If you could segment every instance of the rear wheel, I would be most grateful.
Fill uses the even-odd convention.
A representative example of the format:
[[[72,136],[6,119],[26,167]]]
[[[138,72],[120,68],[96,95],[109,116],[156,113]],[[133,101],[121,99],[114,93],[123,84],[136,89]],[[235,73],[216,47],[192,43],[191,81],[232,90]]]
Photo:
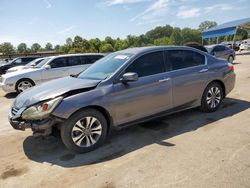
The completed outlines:
[[[220,84],[216,82],[213,82],[208,85],[203,94],[201,104],[201,110],[205,112],[212,112],[216,111],[219,107],[222,101],[223,97],[223,90]]]
[[[32,80],[26,79],[21,79],[23,80],[19,80],[16,85],[16,90],[19,94],[20,93],[34,86],[35,84]]]
[[[83,153],[91,151],[103,144],[107,135],[107,122],[104,116],[99,111],[92,109],[87,109],[78,112],[70,117],[64,124],[61,128],[61,136],[62,140],[66,147],[77,152]]]

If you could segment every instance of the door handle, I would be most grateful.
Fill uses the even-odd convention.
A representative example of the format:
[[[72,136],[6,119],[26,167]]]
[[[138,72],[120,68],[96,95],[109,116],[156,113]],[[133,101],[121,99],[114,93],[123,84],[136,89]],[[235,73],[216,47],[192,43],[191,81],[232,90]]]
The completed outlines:
[[[200,73],[207,72],[209,70],[206,68],[204,69],[202,69],[198,72]]]
[[[159,82],[166,82],[170,80],[170,78],[167,78],[159,80]]]

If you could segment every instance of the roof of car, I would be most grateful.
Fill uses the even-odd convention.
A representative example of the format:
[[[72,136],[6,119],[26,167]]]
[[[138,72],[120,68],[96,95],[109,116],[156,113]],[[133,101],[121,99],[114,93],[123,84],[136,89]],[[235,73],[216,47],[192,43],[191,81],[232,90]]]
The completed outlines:
[[[226,46],[223,44],[214,44],[212,45],[207,45],[204,47],[212,48],[216,46]]]
[[[104,54],[100,53],[80,53],[76,54],[66,54],[55,56],[53,57],[65,57],[78,56],[82,56],[95,55],[99,55],[104,56]]]
[[[120,51],[120,53],[126,53],[137,54],[150,51],[160,49],[170,49],[168,50],[175,49],[185,49],[194,50],[194,51],[198,49],[196,49],[191,47],[185,46],[149,46],[147,47],[142,47],[130,48]],[[199,50],[197,51],[202,51],[200,50]]]

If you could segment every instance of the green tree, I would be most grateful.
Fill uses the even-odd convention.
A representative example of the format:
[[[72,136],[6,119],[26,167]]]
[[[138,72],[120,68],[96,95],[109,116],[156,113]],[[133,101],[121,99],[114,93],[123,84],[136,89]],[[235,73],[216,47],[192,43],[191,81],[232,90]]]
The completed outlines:
[[[53,45],[52,44],[48,42],[47,44],[46,42],[45,49],[45,50],[49,50],[48,51],[53,49]]]
[[[217,26],[217,23],[214,21],[205,21],[201,23],[200,24],[198,28],[201,32],[202,32],[213,27]]]
[[[110,44],[103,44],[100,49],[101,52],[105,53],[109,52],[113,52],[114,50],[113,46]]]
[[[57,52],[59,52],[60,48],[60,45],[55,45],[54,50]]]
[[[162,38],[165,37],[170,37],[173,31],[173,27],[169,26],[171,25],[167,25],[165,26],[159,26],[151,30],[146,33],[146,37],[150,39],[151,41],[151,42],[155,40],[156,39]]]
[[[170,44],[173,45],[181,45],[182,43],[182,39],[183,41],[181,33],[181,29],[177,27],[176,26],[173,30],[173,31],[170,37]]]
[[[77,35],[76,37],[75,35],[73,42],[72,41],[72,46],[73,48],[77,48],[81,49],[82,47],[83,40],[82,37],[81,37]]]
[[[20,43],[17,47],[17,52],[20,53],[26,53],[28,51],[27,46],[25,43]]]
[[[182,44],[184,44],[188,42],[196,42],[201,43],[201,32],[199,30],[187,28],[183,28],[181,32],[182,38]]]
[[[118,38],[115,43],[114,50],[117,51],[122,50],[128,48],[128,45],[126,40],[122,40]]]
[[[158,46],[165,45],[170,45],[171,43],[171,41],[169,37],[162,37],[164,38],[159,38],[154,40],[154,45]]]
[[[104,41],[104,43],[111,44],[112,46],[113,48],[115,44],[115,41],[109,36],[107,36]]]
[[[36,52],[40,50],[41,49],[41,45],[37,43],[33,43],[35,44],[32,44],[31,49],[32,52]]]
[[[72,46],[73,42],[72,37],[71,39],[70,37],[66,39],[66,45],[70,47]]]
[[[5,42],[1,44],[0,45],[0,52],[4,54],[14,54],[15,52],[15,50],[13,46],[10,42]]]
[[[98,38],[94,38],[96,39],[90,39],[90,41],[89,42],[92,48],[93,50],[93,48],[98,52],[100,52],[100,48],[102,43],[100,39]]]

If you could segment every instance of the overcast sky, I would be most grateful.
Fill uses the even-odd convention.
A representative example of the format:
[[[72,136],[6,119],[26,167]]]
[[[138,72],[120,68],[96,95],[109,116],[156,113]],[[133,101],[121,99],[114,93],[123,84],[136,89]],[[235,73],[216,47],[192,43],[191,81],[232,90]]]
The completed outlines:
[[[205,20],[210,20],[215,21],[220,24],[221,23],[237,19],[250,17],[250,0],[0,0],[0,43],[9,41],[15,45],[24,42],[30,45],[35,42],[37,42],[43,45],[48,42],[54,44],[63,44],[66,38],[78,35],[88,39],[97,37],[102,39],[106,36],[125,38],[129,34],[138,35],[146,32],[156,26],[169,24],[173,26],[197,28],[200,23]]]

